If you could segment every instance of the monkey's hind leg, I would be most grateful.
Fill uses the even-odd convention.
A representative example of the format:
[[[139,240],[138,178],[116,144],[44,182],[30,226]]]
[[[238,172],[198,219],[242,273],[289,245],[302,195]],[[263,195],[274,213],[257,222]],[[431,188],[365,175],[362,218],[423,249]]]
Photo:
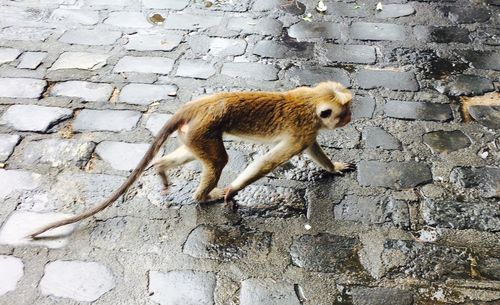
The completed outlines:
[[[174,151],[161,158],[156,162],[154,164],[156,170],[161,179],[164,186],[162,193],[166,193],[168,189],[168,185],[167,170],[171,169],[189,162],[195,160],[195,156],[193,154],[186,145],[182,145]]]

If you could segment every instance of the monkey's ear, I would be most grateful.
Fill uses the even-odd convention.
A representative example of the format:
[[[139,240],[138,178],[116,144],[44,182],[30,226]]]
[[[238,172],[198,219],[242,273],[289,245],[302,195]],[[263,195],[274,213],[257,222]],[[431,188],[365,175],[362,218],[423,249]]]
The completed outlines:
[[[320,117],[323,118],[327,118],[331,116],[332,112],[332,110],[330,109],[325,109],[327,110],[322,110],[320,113]]]

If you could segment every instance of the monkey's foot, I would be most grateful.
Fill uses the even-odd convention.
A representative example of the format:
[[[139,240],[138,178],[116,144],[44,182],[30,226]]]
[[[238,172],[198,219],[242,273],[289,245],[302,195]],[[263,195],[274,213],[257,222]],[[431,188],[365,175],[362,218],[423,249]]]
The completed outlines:
[[[335,172],[336,173],[342,174],[342,173],[356,170],[356,165],[353,163],[338,162],[334,162]]]
[[[233,191],[231,187],[229,186],[225,188],[224,189],[224,200],[226,207],[230,208],[232,210],[236,210],[237,208],[237,204],[234,202],[233,197],[238,193],[234,191]]]
[[[169,188],[168,187],[164,187],[160,192],[161,195],[164,196],[168,195],[169,191]]]
[[[195,193],[193,196],[193,199],[199,202],[207,202],[219,200],[223,199],[225,194],[224,190],[223,190],[219,188],[214,188],[209,194],[204,197],[202,197],[198,194]]]

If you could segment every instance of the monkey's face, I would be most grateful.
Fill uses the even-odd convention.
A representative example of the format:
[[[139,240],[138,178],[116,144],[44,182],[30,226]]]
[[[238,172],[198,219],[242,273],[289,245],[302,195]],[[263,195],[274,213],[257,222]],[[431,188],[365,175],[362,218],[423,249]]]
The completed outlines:
[[[331,129],[342,127],[349,123],[351,119],[350,101],[342,105],[335,103],[326,103],[318,106],[318,115],[324,128]]]

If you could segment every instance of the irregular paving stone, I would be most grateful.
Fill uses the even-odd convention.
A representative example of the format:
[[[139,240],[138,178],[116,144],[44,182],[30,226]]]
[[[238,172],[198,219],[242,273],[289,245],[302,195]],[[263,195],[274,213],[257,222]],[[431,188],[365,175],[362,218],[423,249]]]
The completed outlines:
[[[341,35],[340,30],[340,24],[336,23],[328,22],[308,22],[302,21],[296,24],[295,24],[288,29],[288,35],[300,41],[315,39],[339,39]]]
[[[114,132],[129,131],[135,128],[141,116],[141,113],[137,111],[117,110],[97,110],[83,109],[76,117],[73,123],[73,131],[112,131]]]
[[[290,250],[290,254],[293,264],[308,271],[321,272],[337,272],[341,270],[351,272],[356,272],[362,269],[357,252],[361,245],[358,238],[321,233],[317,235],[304,235],[294,240]]]
[[[0,270],[2,270],[2,277],[0,277],[0,297],[8,292],[16,289],[17,283],[22,277],[24,274],[24,265],[21,259],[17,258],[18,257],[4,255],[0,255]]]
[[[358,5],[357,7],[355,3],[335,2],[328,3],[328,8],[325,14],[330,15],[341,17],[366,17],[367,13],[366,5]]]
[[[438,85],[436,88],[439,92],[444,93],[451,96],[472,95],[482,95],[487,92],[495,90],[495,88],[491,80],[487,78],[482,77],[474,75],[459,75],[451,78],[445,86]]]
[[[99,11],[87,10],[80,8],[58,8],[54,10],[49,18],[50,21],[63,23],[68,24],[91,25],[96,25],[99,21]]]
[[[461,202],[448,200],[444,202],[440,202],[429,200],[425,200],[422,205],[422,215],[426,225],[441,228],[448,228],[458,230],[473,229],[483,231],[500,232],[500,213],[498,203],[490,202]]]
[[[390,162],[386,163],[377,161],[361,161],[357,166],[358,170],[358,174],[357,178],[359,183],[363,186],[376,186],[389,188],[398,190],[403,189],[412,188],[422,184],[428,183],[432,181],[432,175],[430,169],[426,164],[414,162]]]
[[[150,34],[137,33],[126,36],[128,40],[124,47],[128,50],[147,51],[170,51],[174,49],[179,45],[182,40],[183,36],[178,34],[172,33]]]
[[[364,96],[360,97],[356,96],[353,99],[352,106],[351,104],[352,119],[365,118],[372,118],[375,108],[375,99],[369,96]]]
[[[308,58],[313,56],[313,45],[309,43],[296,43],[292,45],[289,45],[283,42],[279,42],[270,40],[262,40],[256,43],[254,48],[253,53],[262,57],[283,58],[289,58],[293,57]]]
[[[50,93],[53,96],[63,96],[76,97],[80,98],[84,101],[103,102],[107,101],[110,97],[113,91],[113,87],[111,85],[103,83],[95,83],[83,81],[67,81],[57,83],[51,88]]]
[[[142,0],[142,6],[148,8],[161,9],[178,10],[182,10],[187,7],[188,3],[189,4],[190,0]]]
[[[481,275],[482,276],[487,278],[493,280],[497,281],[500,280],[500,259],[491,257],[489,258],[480,258],[478,264],[478,269]]]
[[[214,292],[216,284],[216,277],[214,273],[186,270],[188,271],[172,271],[164,273],[156,271],[149,271],[149,283],[148,290],[153,301],[162,305],[178,304],[193,305],[210,305],[214,304]]]
[[[466,24],[480,22],[485,22],[490,19],[491,13],[487,8],[483,7],[474,7],[452,6],[442,6],[438,8],[445,16],[449,18],[452,22],[460,24]]]
[[[94,45],[95,46],[106,45],[110,45],[114,43],[121,37],[122,33],[118,31],[106,31],[91,29],[93,30],[81,29],[74,30],[69,30],[64,33],[59,39],[59,41],[70,44]]]
[[[0,199],[4,199],[8,197],[11,193],[22,190],[32,190],[38,187],[40,183],[41,175],[21,170],[8,170],[0,169],[0,185],[2,185],[2,188],[0,188]]]
[[[25,52],[21,57],[20,63],[18,64],[17,68],[22,69],[37,69],[45,58],[46,58],[47,54],[46,52]]]
[[[218,26],[222,22],[222,17],[218,16],[210,15],[199,15],[183,13],[177,14],[170,14],[165,21],[164,28],[168,29],[181,30],[205,30],[209,28]]]
[[[45,266],[44,275],[39,283],[39,287],[43,295],[49,295],[58,297],[69,298],[77,301],[86,302],[92,302],[100,298],[101,296],[115,287],[115,279],[110,269],[102,264],[96,262],[78,261],[67,261],[58,260],[50,262]]]
[[[21,51],[17,49],[9,48],[0,48],[0,65],[14,61],[21,53]]]
[[[177,91],[177,87],[173,85],[164,85],[142,84],[128,84],[123,87],[120,93],[119,100],[121,102],[129,104],[148,105],[154,102],[164,100],[171,100],[175,95]]]
[[[238,194],[235,198],[238,206],[242,213],[249,215],[254,215],[260,217],[291,217],[298,216],[305,213],[306,204],[303,190],[281,187],[277,187],[265,185],[250,185],[238,193]]]
[[[0,162],[2,162],[6,161],[13,152],[15,147],[19,142],[21,138],[17,135],[0,134]]]
[[[428,102],[418,102],[396,101],[391,100],[386,102],[384,106],[384,112],[386,116],[395,118],[413,120],[424,120],[444,122],[453,119],[452,110],[448,104],[439,104]]]
[[[39,98],[44,90],[47,84],[45,80],[26,78],[0,78],[0,97],[17,98]]]
[[[364,89],[371,89],[381,87],[392,90],[411,91],[419,91],[419,85],[413,72],[412,72],[381,70],[361,69],[357,74],[357,78],[359,86]]]
[[[48,107],[33,105],[12,105],[5,112],[0,120],[0,124],[6,124],[16,130],[23,131],[48,132],[49,128],[62,121],[72,116],[72,110],[64,108],[54,107]]]
[[[414,303],[413,292],[394,288],[385,288],[381,287],[371,288],[358,287],[354,287],[350,290],[351,292],[353,305],[413,305]],[[385,4],[384,7],[385,10]]]
[[[376,59],[376,55],[375,48],[371,46],[357,45],[347,45],[327,44],[327,55],[328,60],[333,62],[350,63],[359,63],[370,64],[375,63]]]
[[[384,4],[382,10],[380,11],[376,11],[375,17],[380,18],[395,18],[407,16],[411,15],[415,13],[415,10],[412,5],[408,4]]]
[[[460,188],[471,188],[480,192],[481,196],[488,198],[495,197],[500,197],[500,168],[496,167],[455,167],[451,172],[450,177],[450,181]]]
[[[82,167],[88,162],[95,147],[95,143],[76,140],[46,139],[36,141],[30,141],[23,151],[23,161],[30,165],[47,164],[52,167],[64,167],[71,165]]]
[[[464,51],[456,52],[465,58],[465,60],[471,63],[474,67],[478,69],[495,70],[500,71],[500,52],[486,51],[466,50],[468,51]]]
[[[264,18],[256,19],[245,17],[234,17],[229,20],[228,25],[228,30],[234,30],[240,32],[244,34],[253,34],[268,35],[277,36],[281,34],[283,25],[282,22],[273,18]]]
[[[64,52],[48,70],[74,69],[91,70],[96,70],[101,68],[106,65],[106,62],[110,55],[103,54],[82,52]]]
[[[195,36],[189,36],[187,39],[188,42],[192,51],[199,55],[203,55],[208,54],[215,56],[221,57],[230,56],[236,56],[244,54],[247,46],[247,42],[243,39],[237,39],[221,38],[217,37],[213,38],[207,36],[197,35]]]
[[[110,164],[114,169],[121,170],[131,170],[135,168],[146,152],[150,145],[146,143],[130,143],[107,141],[103,141],[97,145],[96,150],[97,155],[106,162]]]
[[[175,61],[169,58],[159,57],[143,57],[125,56],[119,60],[115,67],[113,71],[118,73],[123,72],[151,73],[168,74],[172,69],[174,62]]]
[[[447,153],[459,150],[471,146],[471,141],[462,131],[456,130],[452,131],[436,131],[427,133],[423,135],[423,142],[430,147],[434,153]]]
[[[471,105],[473,106],[468,106],[468,111],[471,117],[482,125],[492,129],[500,129],[500,106],[475,105]]]
[[[334,81],[338,82],[347,87],[350,87],[351,84],[350,79],[346,71],[342,69],[328,67],[310,66],[302,68],[298,67],[293,67],[286,72],[286,78],[290,80],[295,84],[299,86],[302,85],[314,85],[323,81]]]
[[[39,27],[33,28],[35,27],[19,27],[8,27],[0,30],[0,39],[6,40],[23,41],[37,41],[42,42],[46,40],[49,36],[53,34],[54,31],[51,29],[43,29]]]
[[[252,278],[242,281],[240,290],[239,305],[259,305],[263,304],[276,305],[299,305],[303,303],[299,301],[294,289],[294,285],[283,281],[276,281],[272,279],[255,279]]]
[[[279,70],[273,65],[264,64],[258,63],[245,63],[225,63],[222,67],[221,74],[227,75],[231,77],[240,78],[244,78],[271,81],[279,79],[277,75]]]
[[[185,77],[195,78],[200,79],[207,79],[212,76],[216,73],[214,66],[208,62],[201,60],[181,60],[177,69],[176,76]]]
[[[104,19],[104,24],[106,24],[117,27],[124,28],[149,28],[153,27],[153,24],[149,23],[146,16],[142,12],[126,11],[120,11],[118,12],[110,12],[108,18]]]
[[[390,150],[402,150],[402,144],[399,140],[389,133],[379,127],[365,127],[363,130],[363,137],[365,144],[365,148],[378,148]]]
[[[242,0],[238,1],[228,1],[214,2],[216,4],[209,7],[214,10],[218,10],[230,12],[246,12],[250,3],[253,0]],[[206,8],[206,3],[199,3],[198,6],[200,8]]]
[[[301,2],[297,1],[291,2],[284,2],[281,0],[257,0],[253,2],[252,11],[269,11],[275,9],[279,9],[284,11],[290,14],[297,15],[303,15],[306,9],[305,5]]]
[[[470,278],[470,254],[467,250],[448,247],[432,243],[426,243],[413,241],[389,239],[385,243],[381,258],[387,273],[386,278],[419,278],[427,280],[467,279]]]
[[[172,114],[170,114],[152,113],[146,123],[146,128],[150,131],[153,136],[156,136],[160,130],[164,125],[172,116]],[[172,138],[175,135],[171,135]]]
[[[242,227],[224,226],[200,225],[193,230],[189,235],[183,247],[184,253],[196,258],[204,258],[225,261],[237,260],[246,257],[249,251],[268,252],[270,247],[272,234],[268,232],[260,233],[246,229]]]
[[[352,126],[346,126],[342,128],[338,128],[331,130],[322,130],[319,134],[317,138],[318,143],[322,146],[337,149],[342,148],[347,149],[355,148],[358,146],[360,138],[360,133]]]
[[[414,28],[414,32],[418,39],[421,40],[430,42],[443,43],[459,42],[460,43],[467,43],[471,42],[469,35],[470,34],[468,30],[464,28],[458,27],[435,27],[417,26]]]
[[[75,224],[71,224],[56,228],[41,234],[40,237],[48,237],[41,239],[35,239],[27,238],[27,236],[43,226],[53,222],[61,220],[69,217],[73,215],[58,213],[37,213],[26,211],[15,211],[8,218],[0,229],[0,244],[4,244],[16,247],[17,246],[35,246],[51,248],[60,248],[66,246],[69,241],[69,236],[75,229],[77,225]]]
[[[394,24],[376,23],[355,22],[351,25],[350,30],[350,34],[353,39],[366,40],[392,40],[401,41],[409,38],[406,34],[404,26]]]
[[[348,195],[338,204],[334,206],[334,213],[335,219],[341,220],[354,221],[366,224],[387,224],[393,226],[404,228],[410,228],[410,215],[408,209],[408,205],[405,201],[369,196],[371,197],[365,197],[353,195]]]

